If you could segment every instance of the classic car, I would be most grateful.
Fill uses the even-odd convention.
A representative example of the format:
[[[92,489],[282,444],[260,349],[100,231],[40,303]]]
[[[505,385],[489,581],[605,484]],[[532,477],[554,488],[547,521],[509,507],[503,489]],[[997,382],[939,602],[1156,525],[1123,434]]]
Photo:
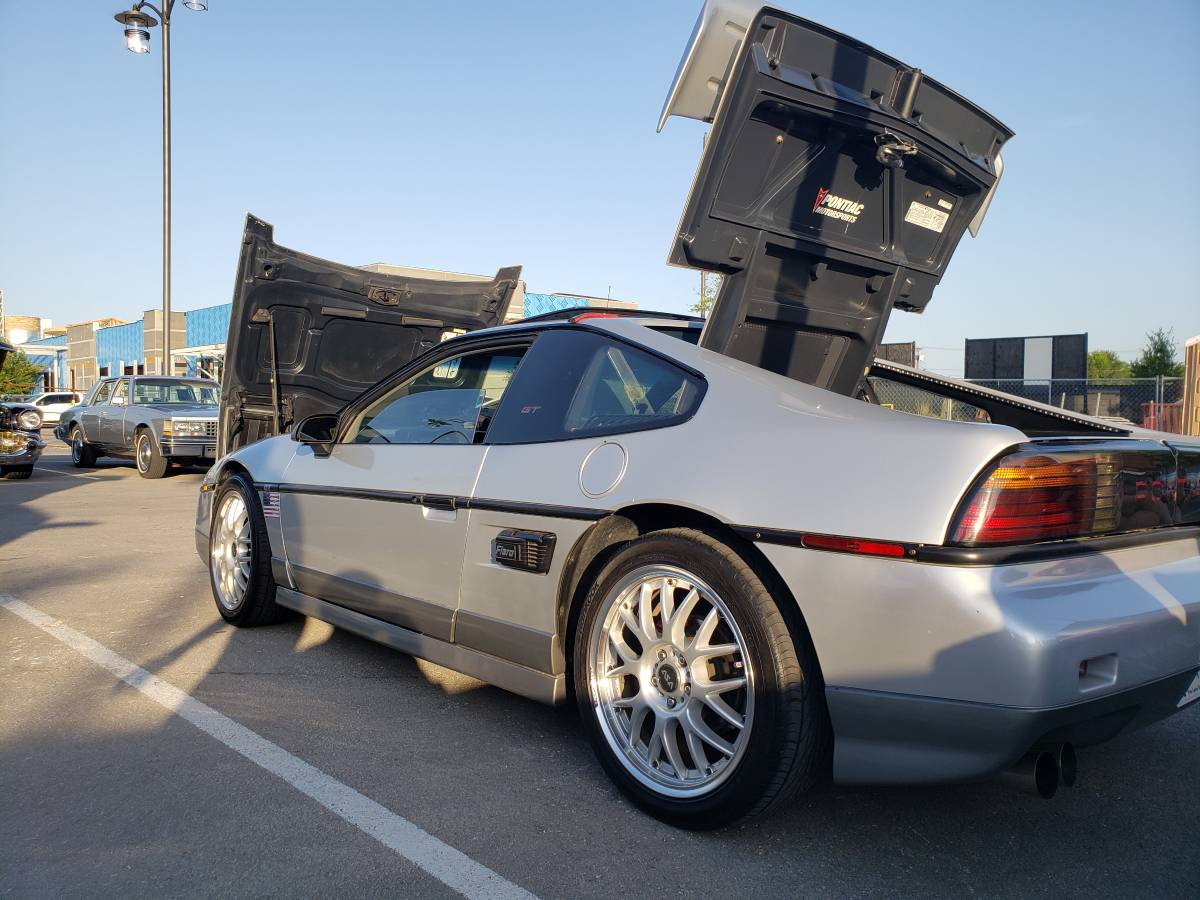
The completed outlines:
[[[45,446],[39,435],[42,419],[40,411],[29,403],[0,401],[0,479],[19,480],[30,478],[36,462]],[[13,350],[12,346],[0,341],[0,367],[9,354]]]
[[[574,701],[602,768],[638,807],[682,827],[713,828],[781,806],[826,776],[845,784],[934,784],[1007,776],[1045,798],[1076,779],[1076,750],[1189,707],[1200,695],[1200,441],[1126,427],[873,358],[891,310],[925,308],[960,237],[977,229],[1001,172],[999,150],[1011,133],[986,112],[915,69],[848,37],[782,11],[718,2],[706,5],[663,112],[713,122],[670,259],[725,275],[709,321],[580,310],[472,332],[437,343],[336,410],[324,386],[322,357],[349,359],[355,345],[298,326],[278,335],[265,326],[276,307],[301,324],[339,307],[362,335],[379,314],[366,297],[325,280],[257,283],[258,301],[235,312],[228,369],[277,391],[258,422],[309,402],[290,434],[243,443],[206,473],[197,505],[196,541],[220,616],[237,626],[263,625],[298,611],[546,703]],[[971,407],[970,422],[915,416],[874,402],[886,383]],[[401,298],[388,315],[428,316],[422,304]],[[227,392],[223,418],[252,421]]]
[[[158,376],[126,376],[104,379],[97,383],[82,402],[63,411],[54,435],[71,446],[72,463],[79,468],[93,467],[98,457],[107,456],[135,459],[139,474],[145,478],[163,478],[172,463],[182,465],[207,464],[216,458],[216,431],[220,388],[217,383],[207,379]]]

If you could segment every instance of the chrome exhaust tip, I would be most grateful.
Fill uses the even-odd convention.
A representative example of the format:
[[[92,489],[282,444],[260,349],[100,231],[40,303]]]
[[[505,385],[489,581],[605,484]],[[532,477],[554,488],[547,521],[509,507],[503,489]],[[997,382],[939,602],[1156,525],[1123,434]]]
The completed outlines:
[[[1060,781],[1060,767],[1056,755],[1045,750],[1029,752],[1014,766],[1000,776],[1002,781],[1024,792],[1034,794],[1046,800],[1052,799],[1056,794]],[[1075,774],[1072,770],[1072,783]]]

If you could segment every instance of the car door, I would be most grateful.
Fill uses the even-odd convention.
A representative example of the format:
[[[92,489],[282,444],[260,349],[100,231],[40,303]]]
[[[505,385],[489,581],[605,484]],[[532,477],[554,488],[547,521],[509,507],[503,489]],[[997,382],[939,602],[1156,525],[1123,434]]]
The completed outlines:
[[[589,329],[554,329],[540,336],[521,366],[488,432],[489,449],[472,497],[455,628],[455,642],[557,676],[564,672],[565,659],[559,638],[558,591],[565,563],[584,532],[614,509],[655,498],[663,467],[695,464],[687,457],[657,455],[662,443],[652,432],[688,422],[706,390],[703,378],[662,356]]]
[[[123,378],[116,382],[107,404],[98,408],[100,442],[106,446],[120,449],[126,446],[124,431],[124,420],[129,401],[129,378]]]
[[[487,449],[482,438],[507,385],[521,361],[527,345],[507,343],[501,346],[456,353],[434,360],[409,377],[371,393],[343,414],[336,442],[324,458],[303,444],[284,473],[285,483],[278,487],[280,515],[288,563],[296,586],[301,592],[442,640],[451,640],[467,521],[465,502],[472,492]]]
[[[104,380],[97,388],[90,401],[82,410],[80,416],[80,424],[86,441],[93,443],[102,443],[101,434],[101,412],[107,405],[115,385],[115,380]]]

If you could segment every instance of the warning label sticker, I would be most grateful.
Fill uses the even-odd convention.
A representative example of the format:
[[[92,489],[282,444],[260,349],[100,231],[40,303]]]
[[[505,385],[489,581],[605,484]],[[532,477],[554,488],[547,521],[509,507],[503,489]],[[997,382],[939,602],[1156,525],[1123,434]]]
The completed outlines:
[[[1187,690],[1185,691],[1176,707],[1181,708],[1190,703],[1200,699],[1200,673],[1198,673]]]
[[[905,221],[941,234],[947,222],[950,215],[946,212],[935,208],[913,200],[904,218]]]

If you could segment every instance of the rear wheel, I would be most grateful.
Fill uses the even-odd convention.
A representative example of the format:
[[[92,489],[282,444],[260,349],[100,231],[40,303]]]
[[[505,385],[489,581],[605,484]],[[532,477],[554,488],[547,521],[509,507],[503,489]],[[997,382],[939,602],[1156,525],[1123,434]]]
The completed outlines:
[[[754,570],[731,548],[707,533],[686,528],[651,533],[627,545],[610,560],[591,588],[579,616],[574,653],[575,688],[581,714],[601,764],[621,790],[644,811],[673,824],[696,829],[718,828],[785,803],[823,777],[828,761],[829,729],[815,658],[806,634],[794,637],[776,601]]]
[[[237,474],[222,483],[215,500],[209,538],[210,583],[218,611],[226,621],[239,626],[254,626],[274,623],[288,617],[288,610],[275,604],[276,586],[271,570],[270,546],[264,518],[253,485],[245,475]]]
[[[167,457],[163,456],[152,436],[148,430],[143,429],[136,434],[135,441],[135,457],[139,475],[144,478],[153,479],[162,478],[168,470],[170,461]]]
[[[69,434],[71,450],[71,456],[73,465],[78,468],[90,468],[95,466],[97,455],[95,449],[85,441],[82,429],[77,425],[73,425]]]
[[[23,467],[13,466],[0,466],[0,478],[7,480],[22,480],[31,478],[33,470],[32,466]]]

